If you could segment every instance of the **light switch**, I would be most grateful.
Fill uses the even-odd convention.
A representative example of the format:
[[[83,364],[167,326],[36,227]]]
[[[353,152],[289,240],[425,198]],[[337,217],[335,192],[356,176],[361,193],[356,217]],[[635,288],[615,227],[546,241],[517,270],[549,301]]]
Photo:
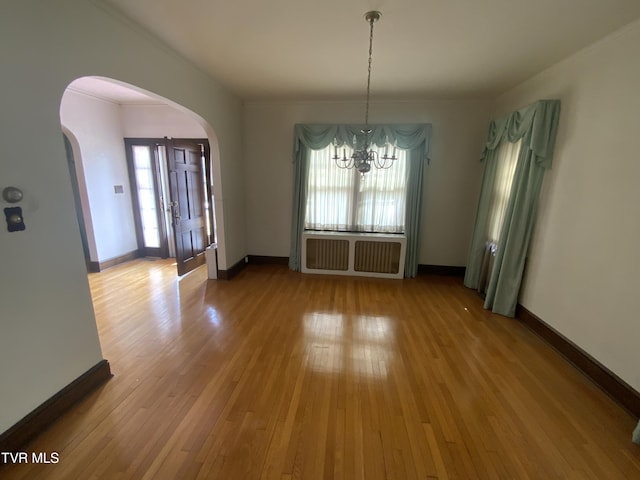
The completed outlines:
[[[5,217],[7,224],[7,230],[10,232],[22,231],[26,229],[24,222],[24,220],[21,207],[8,207],[4,209]]]

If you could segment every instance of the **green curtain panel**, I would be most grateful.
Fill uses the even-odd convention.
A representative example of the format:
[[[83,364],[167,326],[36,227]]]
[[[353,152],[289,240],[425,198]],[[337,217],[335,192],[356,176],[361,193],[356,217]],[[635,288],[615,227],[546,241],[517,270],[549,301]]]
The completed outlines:
[[[424,164],[428,159],[431,131],[431,124],[414,124],[412,125],[368,125],[372,129],[371,143],[382,148],[386,142],[395,143],[399,148],[409,150],[408,159],[409,163],[407,208],[405,225],[407,240],[407,247],[405,265],[405,276],[414,278],[417,273],[421,221],[424,168]],[[304,218],[306,207],[306,192],[308,176],[308,151],[323,149],[335,141],[338,147],[347,144],[352,146],[354,135],[360,141],[362,125],[320,125],[298,124],[294,128],[293,156],[294,174],[291,240],[289,267],[299,272],[301,268],[301,239],[304,228]],[[363,146],[358,144],[358,149]]]
[[[632,435],[632,441],[637,444],[640,445],[640,421],[639,421]]]
[[[535,222],[539,195],[545,170],[551,167],[560,113],[560,102],[556,100],[541,100],[509,115],[491,122],[486,143],[480,159],[486,164],[464,283],[471,288],[478,288],[487,239],[487,222],[495,177],[498,146],[503,142],[523,141],[518,158],[509,201],[506,210],[502,231],[498,240],[493,267],[489,277],[484,306],[494,312],[510,317],[514,317],[526,257]]]

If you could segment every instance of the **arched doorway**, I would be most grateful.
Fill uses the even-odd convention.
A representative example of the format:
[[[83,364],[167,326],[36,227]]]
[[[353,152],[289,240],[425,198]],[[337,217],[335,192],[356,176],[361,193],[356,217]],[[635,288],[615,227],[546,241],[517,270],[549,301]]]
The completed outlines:
[[[176,254],[179,275],[204,262],[204,250],[214,239],[216,225],[213,174],[219,158],[216,136],[211,127],[198,115],[162,97],[116,80],[97,77],[82,77],[69,84],[62,98],[60,110],[62,128],[75,140],[77,148],[71,150],[81,172],[79,198],[86,197],[83,205],[90,266],[96,271],[148,253],[146,233],[155,229],[161,233],[159,237],[176,239],[173,248],[153,249],[153,255]],[[193,140],[189,149],[182,140]],[[196,214],[202,218],[196,226]],[[181,169],[180,162],[190,164]],[[186,205],[196,199],[199,204]]]

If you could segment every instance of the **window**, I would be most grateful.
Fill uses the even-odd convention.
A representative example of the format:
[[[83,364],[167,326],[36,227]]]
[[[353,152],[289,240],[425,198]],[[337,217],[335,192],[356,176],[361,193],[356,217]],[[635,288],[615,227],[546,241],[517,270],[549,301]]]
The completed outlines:
[[[133,161],[133,166],[135,174],[135,181],[137,192],[144,243],[145,247],[160,248],[159,219],[158,202],[156,188],[155,176],[152,147],[145,145],[132,145]]]
[[[490,199],[486,229],[486,239],[477,288],[482,294],[486,293],[489,280],[493,270],[495,258],[498,249],[498,245],[504,224],[507,207],[509,203],[522,140],[512,143],[505,140],[499,146],[496,153],[494,178],[492,187],[490,191]]]
[[[560,113],[560,100],[540,100],[507,116],[491,121],[482,154],[485,167],[475,224],[464,281],[465,285],[486,293],[484,306],[495,313],[514,317],[526,260],[535,223],[538,199],[545,171],[551,167]]]
[[[487,233],[488,237],[487,241],[492,247],[494,251],[499,240],[503,225],[507,207],[511,193],[517,162],[521,144],[521,140],[513,143],[504,140],[498,149],[497,156],[497,162],[494,182],[491,194],[491,202],[489,210],[488,229]]]
[[[309,159],[306,208],[304,229],[312,230],[403,233],[405,229],[405,218],[407,187],[407,172],[406,151],[398,149],[396,153],[397,159],[389,169],[372,168],[370,172],[362,175],[354,169],[341,169],[332,158],[334,146],[330,145],[323,149],[310,151]],[[345,147],[346,156],[351,156],[352,151],[351,147]],[[385,147],[379,148],[374,146],[373,149],[382,155]]]

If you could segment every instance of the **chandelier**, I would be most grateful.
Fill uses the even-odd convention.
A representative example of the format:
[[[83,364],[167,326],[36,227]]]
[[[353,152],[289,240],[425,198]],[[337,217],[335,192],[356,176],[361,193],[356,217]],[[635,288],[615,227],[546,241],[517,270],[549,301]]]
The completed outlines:
[[[382,169],[389,168],[397,158],[396,155],[396,145],[394,144],[392,156],[388,156],[388,142],[386,142],[385,150],[384,154],[380,155],[371,148],[371,134],[373,130],[369,126],[369,115],[370,87],[372,64],[372,52],[374,23],[381,18],[381,12],[377,11],[370,11],[365,14],[364,18],[370,24],[369,45],[368,70],[366,91],[365,126],[361,130],[363,140],[359,143],[355,134],[353,138],[353,152],[349,158],[346,154],[346,148],[342,148],[342,157],[338,155],[338,150],[337,139],[334,139],[334,154],[332,158],[336,163],[339,168],[348,169],[355,169],[363,175],[371,170],[372,164],[375,168]],[[362,144],[362,148],[358,149],[358,143]]]

